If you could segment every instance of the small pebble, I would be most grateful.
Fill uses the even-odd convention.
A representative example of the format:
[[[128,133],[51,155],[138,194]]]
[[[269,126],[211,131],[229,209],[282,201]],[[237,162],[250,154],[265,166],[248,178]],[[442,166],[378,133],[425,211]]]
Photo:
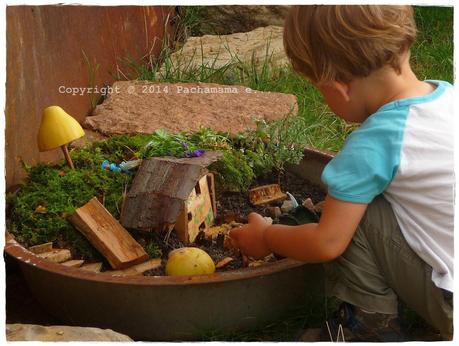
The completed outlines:
[[[316,211],[313,203],[311,199],[312,198],[308,198],[305,200],[304,201],[302,205],[304,205],[302,206],[309,210],[313,212],[315,212]]]
[[[269,224],[267,225],[272,225],[273,221],[274,220],[270,217],[264,217],[265,221]]]
[[[294,205],[292,201],[290,200],[285,200],[280,208],[283,213],[288,213],[294,209]]]

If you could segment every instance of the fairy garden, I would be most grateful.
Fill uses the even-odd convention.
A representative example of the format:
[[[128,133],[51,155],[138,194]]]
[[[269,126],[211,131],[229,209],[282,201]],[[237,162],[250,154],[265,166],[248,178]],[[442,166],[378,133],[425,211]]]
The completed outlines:
[[[173,133],[166,130],[157,130],[150,134],[116,135],[78,147],[72,147],[71,141],[85,135],[83,130],[61,107],[50,107],[45,110],[38,139],[39,150],[51,150],[60,146],[66,159],[52,164],[41,163],[31,167],[24,164],[28,177],[25,183],[7,195],[7,228],[19,243],[43,259],[84,270],[118,276],[141,275],[196,275],[259,266],[280,259],[273,254],[262,260],[247,258],[232,246],[228,231],[245,223],[251,210],[260,213],[273,223],[297,224],[318,221],[324,191],[285,170],[288,164],[296,164],[302,159],[305,143],[299,142],[295,134],[298,118],[293,116],[270,122],[258,120],[253,128],[235,134],[203,128],[195,131]],[[64,138],[71,131],[74,137]]]

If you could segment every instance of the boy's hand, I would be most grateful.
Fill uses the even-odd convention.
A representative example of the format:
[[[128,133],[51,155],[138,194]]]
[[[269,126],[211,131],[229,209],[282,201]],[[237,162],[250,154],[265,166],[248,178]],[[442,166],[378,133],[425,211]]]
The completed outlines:
[[[233,245],[241,250],[241,252],[247,256],[259,259],[266,257],[271,253],[264,239],[264,234],[265,230],[270,224],[260,215],[256,213],[250,213],[248,216],[248,224],[244,226],[234,229],[229,234]]]

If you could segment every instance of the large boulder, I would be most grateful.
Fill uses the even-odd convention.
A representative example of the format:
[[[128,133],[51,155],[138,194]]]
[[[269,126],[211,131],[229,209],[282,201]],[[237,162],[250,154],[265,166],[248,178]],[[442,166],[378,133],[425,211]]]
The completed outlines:
[[[297,115],[297,100],[295,95],[272,92],[261,92],[242,86],[234,86],[204,83],[155,83],[135,81],[120,81],[113,84],[113,91],[110,95],[101,105],[97,106],[92,116],[87,117],[84,126],[107,135],[116,134],[150,134],[158,129],[164,129],[175,132],[199,130],[200,127],[208,127],[218,131],[237,133],[256,126],[255,119],[269,121],[282,118],[288,115]]]
[[[6,324],[6,335],[7,341],[124,341],[122,342],[133,341],[130,337],[116,332],[110,329],[103,329],[87,327],[55,326],[45,326],[30,324]]]
[[[282,66],[290,64],[284,50],[283,41],[283,26],[272,26],[261,27],[249,32],[244,32],[227,35],[206,35],[199,37],[192,37],[188,38],[182,47],[171,55],[169,61],[161,66],[159,73],[164,74],[169,65],[171,70],[192,71],[202,66],[215,69],[234,63],[250,66],[253,64],[257,67],[261,67],[266,61],[272,66]]]
[[[224,35],[233,33],[250,31],[256,28],[270,25],[283,26],[284,21],[290,6],[273,5],[233,5],[231,6],[208,6],[202,7],[200,14],[201,20],[201,31],[208,33]]]

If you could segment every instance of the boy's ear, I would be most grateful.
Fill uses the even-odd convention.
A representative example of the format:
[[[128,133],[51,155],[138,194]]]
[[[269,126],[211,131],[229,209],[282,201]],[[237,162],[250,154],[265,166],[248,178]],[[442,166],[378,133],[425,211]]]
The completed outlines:
[[[331,81],[330,83],[330,87],[332,88],[341,95],[346,102],[350,101],[350,85],[349,83],[345,83],[338,81]]]

